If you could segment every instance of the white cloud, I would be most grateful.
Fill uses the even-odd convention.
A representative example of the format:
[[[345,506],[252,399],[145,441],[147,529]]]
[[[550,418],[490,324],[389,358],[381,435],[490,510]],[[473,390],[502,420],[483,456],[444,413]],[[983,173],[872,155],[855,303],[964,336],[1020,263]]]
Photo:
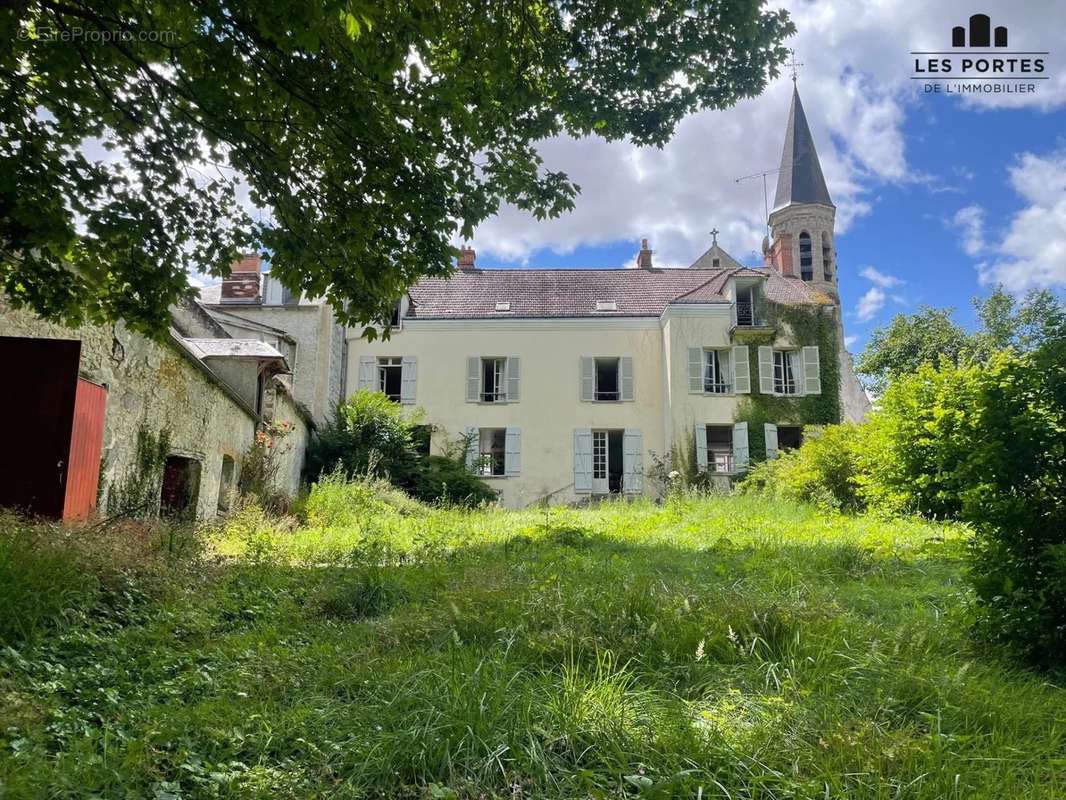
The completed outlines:
[[[858,340],[858,336],[854,335],[845,335],[844,340],[845,348],[848,349],[852,347]]]
[[[986,285],[1001,283],[1010,291],[1021,292],[1035,287],[1066,287],[1066,149],[1043,156],[1027,153],[1020,155],[1009,171],[1010,184],[1026,204],[1010,218],[1002,238],[990,243],[986,241],[983,229],[983,211],[977,207],[962,209],[955,217],[965,212],[972,225],[971,234],[964,238],[963,247],[970,256],[983,257],[977,266],[981,282]]]
[[[902,285],[904,281],[897,277],[882,272],[871,266],[865,266],[860,272],[861,275],[876,285],[882,288],[890,288]]]
[[[968,255],[976,257],[982,254],[986,249],[984,217],[984,210],[979,205],[971,205],[958,210],[950,222],[959,237],[962,248]]]
[[[737,258],[750,263],[766,231],[761,179],[735,184],[736,177],[778,167],[792,84],[784,74],[759,97],[746,100],[723,112],[702,112],[681,122],[672,141],[660,149],[638,149],[626,143],[562,138],[544,142],[540,148],[547,168],[565,170],[583,189],[574,212],[542,223],[509,206],[478,228],[474,241],[486,265],[498,260],[523,262],[540,247],[564,253],[583,245],[593,245],[650,238],[657,265],[688,265],[710,245],[709,229],[720,228],[719,242]],[[926,96],[910,77],[913,67],[909,50],[943,50],[949,45],[951,27],[964,23],[973,12],[972,3],[955,0],[937,4],[901,3],[895,0],[828,0],[819,3],[785,1],[799,32],[789,42],[803,63],[798,84],[832,196],[838,207],[837,230],[843,233],[855,218],[871,212],[876,188],[884,182],[915,183],[935,192],[959,190],[973,174],[948,166],[943,176],[920,173],[908,163],[902,128],[908,111],[916,107],[933,114],[938,104],[958,102],[957,98]],[[1044,1],[1039,9],[1027,4],[1023,11],[1006,0],[991,0],[980,9],[1010,29],[1012,47],[1053,50],[1047,66],[1052,80],[1042,81],[1033,95],[969,95],[963,102],[977,108],[1025,105],[1045,109],[1066,105],[1066,66],[1056,61],[1054,32],[1066,25],[1066,5]],[[767,186],[772,201],[776,176],[770,175]]]
[[[861,322],[865,322],[870,320],[884,307],[886,300],[886,293],[877,287],[872,287],[860,298],[856,310],[856,318]]]

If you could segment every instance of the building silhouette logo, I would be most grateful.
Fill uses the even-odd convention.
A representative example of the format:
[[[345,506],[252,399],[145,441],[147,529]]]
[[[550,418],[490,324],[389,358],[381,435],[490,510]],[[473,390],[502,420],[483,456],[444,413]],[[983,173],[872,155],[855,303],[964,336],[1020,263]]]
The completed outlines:
[[[910,80],[923,82],[919,89],[927,94],[1030,94],[1051,77],[1047,72],[1049,51],[1015,43],[1012,50],[1007,25],[993,25],[989,14],[977,13],[968,17],[968,26],[958,25],[951,28],[951,49],[917,49],[911,51],[913,70]],[[1021,39],[1027,38],[1023,30]]]
[[[952,30],[952,47],[988,48],[989,47],[1004,48],[1008,46],[1008,29],[1004,26],[991,27],[991,21],[989,16],[985,14],[974,14],[969,19],[969,44],[967,44],[967,30],[962,26],[955,26]]]

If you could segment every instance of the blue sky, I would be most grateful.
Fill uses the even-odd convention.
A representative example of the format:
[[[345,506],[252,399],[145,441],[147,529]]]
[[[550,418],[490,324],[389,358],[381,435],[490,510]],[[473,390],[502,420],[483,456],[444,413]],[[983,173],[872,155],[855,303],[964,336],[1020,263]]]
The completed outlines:
[[[798,85],[838,213],[837,245],[846,332],[853,352],[860,351],[870,332],[900,311],[912,311],[922,304],[957,307],[960,322],[973,323],[970,299],[1000,282],[1017,293],[1046,286],[1062,294],[1066,280],[1066,59],[1056,52],[1065,12],[1054,3],[1030,3],[1021,11],[1008,3],[987,3],[979,10],[968,3],[948,2],[931,9],[922,3],[833,2],[787,4],[800,30],[791,43],[803,63]],[[738,259],[752,264],[763,230],[762,188],[757,182],[736,185],[734,178],[778,165],[792,81],[782,76],[763,95],[722,112],[705,111],[684,121],[664,150],[638,150],[625,144],[553,139],[541,148],[547,167],[566,169],[583,187],[576,211],[561,220],[539,223],[510,208],[480,227],[474,239],[479,266],[620,267],[632,263],[641,236],[650,238],[659,266],[684,266],[710,245],[709,229],[720,228],[719,242]],[[963,100],[956,96],[923,94],[921,81],[910,81],[912,49],[944,49],[950,28],[976,11],[988,12],[996,24],[1010,24],[1013,47],[1050,50],[1047,67],[1051,80],[1038,83],[1035,94]]]

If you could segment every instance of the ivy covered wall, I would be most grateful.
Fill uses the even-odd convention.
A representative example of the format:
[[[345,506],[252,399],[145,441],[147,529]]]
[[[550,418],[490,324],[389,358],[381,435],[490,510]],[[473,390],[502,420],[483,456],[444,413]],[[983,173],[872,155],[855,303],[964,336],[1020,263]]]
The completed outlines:
[[[749,366],[753,390],[739,405],[734,421],[748,423],[749,455],[751,461],[766,460],[764,423],[805,425],[837,423],[841,421],[839,346],[835,308],[822,306],[799,306],[764,302],[760,309],[769,329],[750,331],[737,330],[734,334],[735,344],[749,346]],[[758,347],[771,345],[787,337],[797,347],[815,345],[819,347],[821,384],[821,394],[789,397],[762,394],[758,392],[759,373]]]

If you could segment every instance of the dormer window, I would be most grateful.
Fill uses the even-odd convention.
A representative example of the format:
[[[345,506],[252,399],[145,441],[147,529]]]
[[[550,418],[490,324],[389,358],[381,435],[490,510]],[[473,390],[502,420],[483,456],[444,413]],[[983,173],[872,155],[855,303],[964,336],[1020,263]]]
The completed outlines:
[[[508,312],[511,310],[511,306],[510,302],[497,302],[495,305],[495,312]]]
[[[802,231],[799,236],[800,271],[802,280],[809,282],[813,280],[813,258],[811,237],[808,232]]]
[[[617,301],[597,301],[595,310],[598,312],[608,312],[617,311]]]

